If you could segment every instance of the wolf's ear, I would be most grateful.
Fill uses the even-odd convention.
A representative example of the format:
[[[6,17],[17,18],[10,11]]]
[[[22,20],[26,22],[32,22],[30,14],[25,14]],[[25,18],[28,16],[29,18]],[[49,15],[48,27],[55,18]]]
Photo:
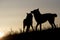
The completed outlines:
[[[27,13],[26,13],[27,15],[29,14]]]
[[[39,8],[36,9],[39,10]]]

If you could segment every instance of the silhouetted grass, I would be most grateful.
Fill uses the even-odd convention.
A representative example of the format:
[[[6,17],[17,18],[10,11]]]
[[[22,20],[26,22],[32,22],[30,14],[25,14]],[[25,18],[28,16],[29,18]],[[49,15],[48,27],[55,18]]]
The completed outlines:
[[[33,31],[29,32],[19,33],[10,34],[3,38],[5,40],[38,40],[39,38],[39,40],[47,36],[48,37],[46,34],[47,33],[53,33],[60,32],[60,28],[51,29],[50,27],[50,29],[39,31]],[[50,36],[52,35],[47,34]]]

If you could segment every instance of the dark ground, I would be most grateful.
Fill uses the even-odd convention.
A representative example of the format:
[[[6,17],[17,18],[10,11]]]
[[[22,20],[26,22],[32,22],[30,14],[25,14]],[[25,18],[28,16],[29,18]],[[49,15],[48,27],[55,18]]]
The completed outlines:
[[[51,39],[52,40],[52,37],[54,40],[57,36],[58,38],[60,33],[58,32],[60,32],[60,28],[56,28],[54,29],[49,29],[41,31],[37,31],[27,32],[16,34],[18,33],[12,34],[14,35],[9,35],[3,38],[5,40],[42,40],[40,39],[44,40],[43,39],[47,40],[45,39],[50,40]]]

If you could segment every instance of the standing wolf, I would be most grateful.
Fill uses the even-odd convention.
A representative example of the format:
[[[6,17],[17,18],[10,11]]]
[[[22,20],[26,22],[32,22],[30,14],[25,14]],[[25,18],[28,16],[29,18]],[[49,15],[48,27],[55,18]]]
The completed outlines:
[[[33,24],[32,19],[33,17],[31,13],[27,13],[27,15],[25,19],[23,21],[23,31],[24,33],[25,27],[27,27],[26,32],[28,32],[30,27],[31,26],[33,30],[32,22]]]
[[[40,13],[39,9],[36,9],[30,12],[33,14],[36,21],[37,22],[36,29],[36,31],[39,24],[40,26],[40,31],[41,29],[41,24],[47,21],[49,22],[53,29],[54,28],[56,27],[54,20],[55,22],[55,17],[57,17],[57,14],[53,14],[49,13],[43,14]]]

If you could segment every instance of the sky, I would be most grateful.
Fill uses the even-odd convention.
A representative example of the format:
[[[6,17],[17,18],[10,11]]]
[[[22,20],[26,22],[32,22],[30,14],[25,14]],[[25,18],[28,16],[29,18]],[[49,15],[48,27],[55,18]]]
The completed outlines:
[[[56,24],[59,24],[60,22],[60,17],[59,19],[60,15],[60,0],[0,0],[0,31],[3,32],[7,32],[11,30],[11,29],[15,31],[19,31],[18,30],[23,28],[23,21],[26,16],[26,13],[28,13],[33,10],[37,8],[39,8],[40,12],[43,14],[48,12],[51,13],[55,13],[59,16],[56,18]],[[45,23],[48,24],[49,26],[49,23]],[[36,23],[35,21],[34,24]],[[45,24],[44,23],[44,25],[45,25]]]

